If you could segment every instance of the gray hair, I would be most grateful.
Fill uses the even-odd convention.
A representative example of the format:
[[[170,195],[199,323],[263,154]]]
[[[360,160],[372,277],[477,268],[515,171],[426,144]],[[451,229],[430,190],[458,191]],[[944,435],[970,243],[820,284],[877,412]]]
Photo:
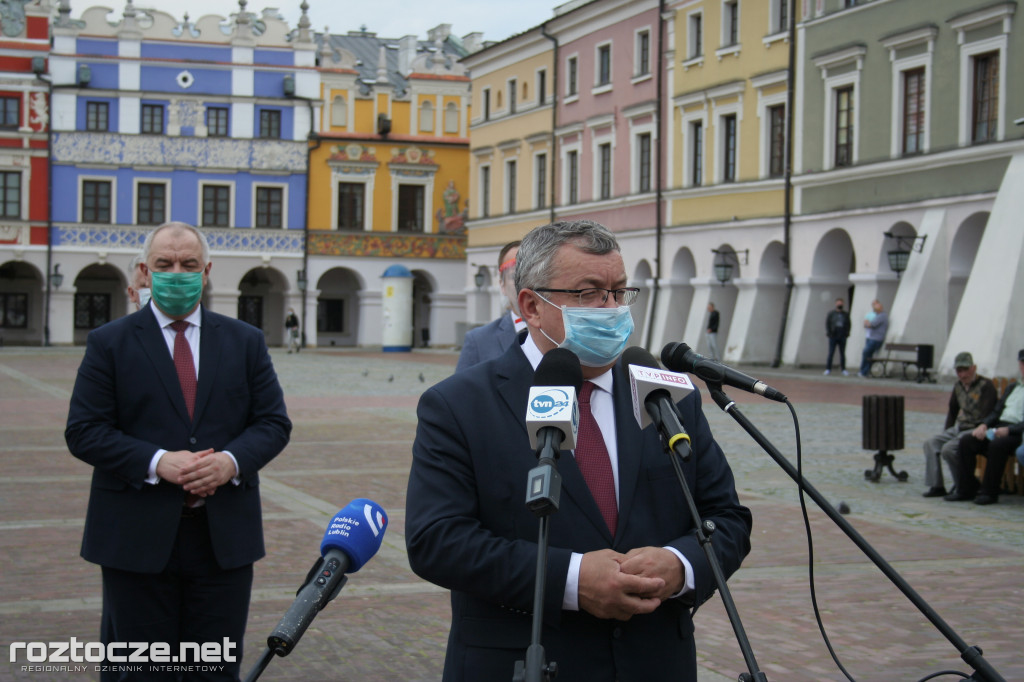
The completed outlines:
[[[552,262],[559,248],[569,243],[583,251],[595,255],[603,255],[621,250],[612,232],[602,225],[591,220],[561,221],[535,228],[523,238],[516,258],[515,285],[517,290],[544,288],[549,284],[553,274],[551,270]]]
[[[142,257],[143,261],[148,263],[148,258],[150,254],[152,243],[156,234],[165,229],[171,228],[190,231],[195,234],[200,243],[202,255],[202,264],[205,266],[209,261],[209,244],[207,239],[204,234],[195,227],[182,222],[172,222],[162,224],[149,233],[145,239],[142,251]]]
[[[129,264],[129,286],[134,289],[138,289],[145,285],[145,275],[143,274],[140,266],[144,263],[143,255],[141,252],[132,257]],[[142,284],[139,287],[140,279]]]

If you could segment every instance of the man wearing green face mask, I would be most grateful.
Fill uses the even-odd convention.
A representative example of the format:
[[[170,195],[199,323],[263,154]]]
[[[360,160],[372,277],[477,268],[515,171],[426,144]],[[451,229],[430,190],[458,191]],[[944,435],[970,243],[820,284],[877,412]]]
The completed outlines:
[[[557,466],[562,482],[559,510],[551,516],[541,639],[547,661],[558,662],[558,680],[604,682],[662,679],[696,681],[696,657],[691,608],[710,598],[715,588],[711,567],[695,536],[695,524],[653,425],[641,429],[633,416],[629,378],[620,358],[634,328],[629,306],[637,300],[638,288],[630,287],[616,238],[607,228],[586,219],[540,226],[523,237],[516,259],[515,286],[527,330],[503,355],[460,371],[421,395],[406,504],[406,540],[411,567],[418,575],[451,591],[452,617],[443,680],[505,680],[530,643],[537,557],[537,521],[526,505],[528,474],[537,463],[524,422],[534,372],[544,355],[556,347],[571,350],[582,364],[578,435],[574,450],[562,452]],[[693,456],[682,465],[701,518],[715,522],[714,548],[725,576],[734,573],[750,549],[751,512],[739,503],[731,470],[701,411],[699,393],[695,390],[676,405],[692,440]]]
[[[91,332],[72,396],[65,436],[71,454],[94,467],[81,556],[101,566],[104,596],[101,635],[104,642],[167,642],[176,653],[180,642],[216,642],[227,648],[224,667],[214,666],[194,679],[238,679],[254,564],[264,553],[257,472],[278,454],[288,442],[291,424],[261,330],[205,309],[199,304],[211,269],[207,240],[197,229],[181,223],[167,223],[148,235],[143,250],[143,269],[151,278],[151,305]],[[106,672],[101,679],[117,679]]]

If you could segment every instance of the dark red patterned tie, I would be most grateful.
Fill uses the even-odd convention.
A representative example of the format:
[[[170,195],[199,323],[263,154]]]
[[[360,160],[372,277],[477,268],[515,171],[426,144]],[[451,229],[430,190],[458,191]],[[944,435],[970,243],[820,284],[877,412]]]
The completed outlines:
[[[613,537],[616,532],[618,515],[614,480],[609,454],[601,431],[591,411],[590,400],[595,384],[588,381],[583,384],[579,400],[580,421],[575,452],[575,459]]]
[[[185,332],[191,324],[183,320],[173,322],[170,326],[176,332],[173,356],[174,363],[182,390],[190,419],[194,416],[194,411],[197,387],[197,378],[192,353]]]

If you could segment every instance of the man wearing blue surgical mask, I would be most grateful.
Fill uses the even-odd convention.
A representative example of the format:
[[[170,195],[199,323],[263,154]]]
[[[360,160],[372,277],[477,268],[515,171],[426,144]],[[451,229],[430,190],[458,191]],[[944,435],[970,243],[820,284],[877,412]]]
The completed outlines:
[[[167,642],[175,652],[182,642],[219,643],[226,664],[195,672],[189,679],[238,680],[254,564],[264,553],[257,472],[287,445],[291,428],[280,389],[261,330],[205,309],[199,304],[211,270],[207,240],[197,229],[181,223],[167,223],[149,234],[143,247],[143,269],[151,281],[151,305],[90,332],[72,396],[65,435],[70,453],[94,468],[81,552],[83,559],[101,566],[103,591],[102,642]],[[159,679],[160,670],[145,670],[139,678]],[[119,679],[117,671],[103,672],[101,680]]]
[[[714,594],[714,579],[668,458],[653,427],[641,430],[632,414],[629,378],[619,359],[634,329],[630,309],[639,291],[630,286],[615,235],[596,222],[581,220],[538,227],[524,237],[517,255],[515,282],[528,336],[501,356],[456,373],[421,395],[406,506],[406,539],[410,564],[418,575],[452,591],[452,620],[444,672],[444,680],[490,680],[506,678],[530,642],[537,547],[537,521],[525,504],[528,473],[537,463],[523,420],[535,369],[546,352],[561,346],[579,357],[584,381],[579,400],[580,430],[575,450],[563,452],[557,465],[563,484],[559,508],[551,517],[542,636],[546,660],[558,662],[558,680],[619,681],[661,679],[696,680],[696,658],[691,609]],[[739,503],[731,471],[701,411],[699,393],[694,391],[677,404],[692,441],[693,457],[682,465],[701,517],[716,524],[714,547],[726,577],[736,571],[749,550],[751,513]]]

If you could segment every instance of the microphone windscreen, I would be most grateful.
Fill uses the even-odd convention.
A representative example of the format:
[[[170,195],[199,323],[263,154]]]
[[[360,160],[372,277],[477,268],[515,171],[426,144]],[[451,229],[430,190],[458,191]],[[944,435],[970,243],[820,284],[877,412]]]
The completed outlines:
[[[652,354],[644,348],[639,346],[634,346],[626,349],[622,355],[622,362],[624,366],[635,365],[659,369],[661,367]]]
[[[555,348],[544,354],[535,372],[533,386],[573,386],[577,394],[581,391],[583,381],[581,364],[578,358],[573,352],[563,348]]]
[[[687,366],[686,355],[692,349],[685,343],[680,342],[676,343],[669,343],[663,349],[661,355],[662,362],[667,369],[677,372],[684,372],[689,371],[693,368]]]
[[[328,526],[321,544],[321,556],[325,555],[330,549],[339,549],[349,558],[349,574],[358,571],[380,548],[388,521],[383,508],[374,501],[363,498],[356,498],[334,516]]]

